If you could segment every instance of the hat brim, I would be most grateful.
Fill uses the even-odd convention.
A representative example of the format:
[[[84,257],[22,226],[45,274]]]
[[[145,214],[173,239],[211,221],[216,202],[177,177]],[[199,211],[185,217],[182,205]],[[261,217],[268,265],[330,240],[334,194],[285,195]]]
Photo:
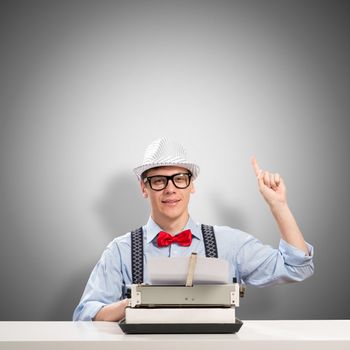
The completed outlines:
[[[158,162],[160,163],[145,164],[135,168],[133,170],[139,181],[140,179],[141,181],[141,175],[146,171],[150,169],[158,167],[171,166],[178,167],[182,167],[188,170],[192,173],[193,177],[193,181],[198,175],[200,170],[199,166],[193,163],[183,162],[185,163],[165,162]]]

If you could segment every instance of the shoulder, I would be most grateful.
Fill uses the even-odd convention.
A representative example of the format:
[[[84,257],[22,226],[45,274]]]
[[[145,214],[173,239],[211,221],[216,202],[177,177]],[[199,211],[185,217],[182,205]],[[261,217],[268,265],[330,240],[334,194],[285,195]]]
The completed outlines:
[[[246,242],[253,238],[254,237],[250,234],[241,230],[227,226],[214,225],[213,228],[214,228],[215,236],[217,240],[231,241],[235,241],[235,242],[239,241],[242,243]]]
[[[139,228],[137,228],[121,235],[115,238],[108,244],[107,249],[121,249],[130,248],[131,246],[131,237],[132,233],[138,229]],[[143,235],[145,231],[144,229],[144,226],[142,226],[143,231]]]
[[[217,246],[219,257],[224,258],[230,261],[235,259],[235,257],[244,245],[245,246],[249,241],[255,240],[253,236],[241,230],[227,226],[214,225],[215,238]]]
[[[114,261],[115,259],[119,257],[122,261],[128,261],[130,257],[131,253],[131,237],[132,231],[128,232],[114,238],[111,242],[109,242],[104,251],[102,255],[102,260],[109,261]]]

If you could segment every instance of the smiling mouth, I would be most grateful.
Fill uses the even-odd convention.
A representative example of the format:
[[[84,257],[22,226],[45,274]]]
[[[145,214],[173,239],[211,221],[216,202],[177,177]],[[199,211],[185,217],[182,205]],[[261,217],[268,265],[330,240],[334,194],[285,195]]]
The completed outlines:
[[[163,200],[162,203],[167,204],[171,204],[169,205],[174,204],[175,204],[179,202],[181,200]]]

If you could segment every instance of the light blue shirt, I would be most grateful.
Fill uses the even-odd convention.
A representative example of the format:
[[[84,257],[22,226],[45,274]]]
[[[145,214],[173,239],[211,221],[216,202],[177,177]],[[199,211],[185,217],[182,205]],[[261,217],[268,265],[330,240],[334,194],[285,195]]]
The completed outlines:
[[[307,243],[309,255],[289,244],[285,240],[280,240],[279,249],[275,249],[262,243],[251,235],[239,230],[224,226],[214,226],[218,253],[218,257],[230,262],[230,281],[235,277],[238,282],[261,287],[277,284],[304,280],[313,274],[313,247]],[[131,241],[130,232],[122,236],[115,238],[106,248],[91,274],[80,301],[73,314],[73,320],[91,320],[102,307],[125,298],[126,288],[132,284],[131,261]],[[190,218],[185,228],[192,231],[193,237],[191,245],[186,247],[173,244],[167,247],[158,247],[156,243],[156,236],[162,229],[150,218],[143,228],[144,248],[144,282],[149,283],[147,264],[149,257],[160,256],[168,257],[187,256],[194,252],[205,257],[205,249],[200,224],[195,222]]]

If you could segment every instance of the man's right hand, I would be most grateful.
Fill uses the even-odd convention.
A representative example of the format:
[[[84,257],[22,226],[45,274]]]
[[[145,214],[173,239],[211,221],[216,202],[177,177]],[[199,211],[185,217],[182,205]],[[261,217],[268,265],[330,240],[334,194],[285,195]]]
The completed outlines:
[[[105,306],[101,308],[94,318],[93,320],[96,321],[118,321],[125,317],[125,309],[128,304],[128,299],[124,299],[124,300],[119,301]]]

